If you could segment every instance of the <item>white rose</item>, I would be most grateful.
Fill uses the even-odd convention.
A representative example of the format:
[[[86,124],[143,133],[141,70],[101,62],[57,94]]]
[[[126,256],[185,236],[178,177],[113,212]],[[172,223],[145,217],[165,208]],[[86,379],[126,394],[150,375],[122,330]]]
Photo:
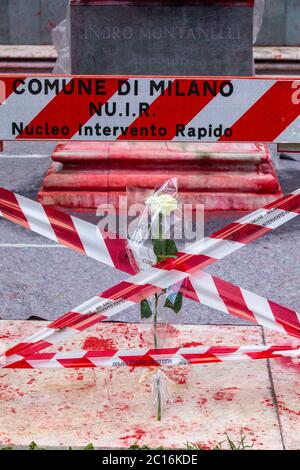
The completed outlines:
[[[162,195],[158,195],[153,195],[147,198],[145,202],[147,206],[149,206],[152,213],[159,212],[166,216],[170,215],[171,212],[175,211],[178,207],[178,203],[177,199],[172,196],[167,194]]]

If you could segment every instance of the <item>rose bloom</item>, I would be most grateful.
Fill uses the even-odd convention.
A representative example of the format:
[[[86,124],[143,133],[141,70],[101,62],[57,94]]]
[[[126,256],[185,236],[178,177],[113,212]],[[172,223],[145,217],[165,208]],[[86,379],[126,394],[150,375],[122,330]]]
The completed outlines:
[[[149,206],[152,213],[160,212],[161,213],[166,216],[170,215],[171,212],[175,211],[178,207],[178,203],[177,199],[172,196],[167,194],[159,195],[153,195],[147,198],[145,202],[147,206]]]

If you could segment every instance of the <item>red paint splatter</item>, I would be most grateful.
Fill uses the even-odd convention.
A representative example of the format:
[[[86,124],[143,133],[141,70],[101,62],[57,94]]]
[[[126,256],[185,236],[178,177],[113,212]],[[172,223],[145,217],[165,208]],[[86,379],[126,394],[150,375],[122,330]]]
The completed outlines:
[[[113,340],[111,339],[106,339],[94,337],[89,337],[84,341],[83,348],[85,350],[91,351],[102,350],[106,350],[115,349],[115,344]]]
[[[21,392],[20,393],[19,389],[15,389],[12,387],[8,385],[4,384],[0,384],[0,401],[8,401],[13,400],[17,397],[15,396],[22,396],[25,394]]]
[[[178,368],[168,371],[168,376],[177,384],[181,385],[185,385],[187,382],[189,371],[186,367],[181,367],[183,368],[178,367]]]
[[[232,390],[237,390],[237,388],[236,387],[232,387],[230,388],[225,388],[219,391],[214,394],[213,398],[218,401],[221,400],[232,401],[234,397],[234,392],[233,394]]]
[[[275,360],[282,366],[286,368],[290,368],[295,370],[300,373],[300,363],[299,359],[286,357],[281,357],[283,358],[277,358],[273,360]]]
[[[201,406],[206,405],[207,403],[207,399],[205,398],[201,398],[196,402]]]
[[[25,383],[30,385],[35,382],[35,379],[34,378],[30,378],[30,379]]]
[[[278,400],[277,403],[279,412],[280,411],[285,411],[291,414],[298,416],[300,416],[300,411],[293,410],[287,407],[287,405],[282,401]],[[272,407],[273,407],[276,405],[270,401],[272,400],[270,399],[265,399],[264,402],[265,406]]]
[[[81,381],[85,378],[84,377],[83,373],[79,372],[76,378],[77,381]]]
[[[16,414],[16,409],[15,408],[11,408],[10,411],[11,413]]]
[[[126,404],[118,404],[120,405],[116,406],[116,408],[118,411],[127,412],[129,410],[129,406]]]
[[[126,441],[130,439],[131,439],[135,442],[133,443],[138,443],[144,436],[145,435],[145,431],[139,428],[134,431],[134,434],[122,437],[120,437],[120,440]]]
[[[203,343],[197,342],[186,342],[188,343],[184,343],[182,347],[187,347],[185,348],[191,347],[195,347],[203,345]]]

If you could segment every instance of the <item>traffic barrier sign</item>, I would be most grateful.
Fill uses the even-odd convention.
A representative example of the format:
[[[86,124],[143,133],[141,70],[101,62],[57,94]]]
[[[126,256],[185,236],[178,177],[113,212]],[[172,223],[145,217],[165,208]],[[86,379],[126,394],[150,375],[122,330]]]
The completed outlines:
[[[9,140],[69,140],[114,141],[118,140],[137,141],[215,142],[291,142],[296,143],[300,141],[300,80],[292,78],[182,77],[66,76],[40,76],[0,75],[2,87],[5,91],[5,104],[0,106],[0,139]]]

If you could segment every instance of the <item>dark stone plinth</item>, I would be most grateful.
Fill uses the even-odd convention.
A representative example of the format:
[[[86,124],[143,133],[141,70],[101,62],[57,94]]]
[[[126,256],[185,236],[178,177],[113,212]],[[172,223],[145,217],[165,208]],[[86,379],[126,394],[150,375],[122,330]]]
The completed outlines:
[[[179,1],[155,2],[140,1],[71,1],[71,41],[72,73],[91,74],[142,74],[153,75],[157,74],[180,75],[253,75],[252,53],[253,6],[251,1],[230,2],[226,1],[195,1],[183,2]]]

